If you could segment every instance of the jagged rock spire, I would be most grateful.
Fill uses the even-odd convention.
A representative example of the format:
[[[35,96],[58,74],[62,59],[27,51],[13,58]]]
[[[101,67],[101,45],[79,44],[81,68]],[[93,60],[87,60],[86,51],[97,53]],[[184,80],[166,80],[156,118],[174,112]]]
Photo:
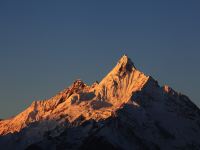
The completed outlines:
[[[120,58],[119,62],[118,60],[118,65],[123,67],[124,68],[125,68],[129,70],[133,68],[135,68],[134,64],[130,58],[125,54]]]
[[[127,73],[128,72],[130,72],[136,69],[136,67],[135,67],[133,62],[132,61],[127,55],[123,55],[119,60],[117,64],[111,71],[108,75],[112,74],[116,74],[123,75]]]

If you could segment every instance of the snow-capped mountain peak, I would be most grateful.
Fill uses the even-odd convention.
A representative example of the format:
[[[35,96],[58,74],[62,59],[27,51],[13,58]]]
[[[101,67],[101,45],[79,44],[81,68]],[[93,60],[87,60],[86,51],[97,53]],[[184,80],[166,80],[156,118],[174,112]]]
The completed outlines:
[[[86,85],[83,81],[77,80],[70,86],[57,94],[48,100],[36,101],[29,107],[21,113],[12,118],[0,121],[0,145],[8,145],[5,149],[35,149],[35,145],[39,149],[89,149],[93,149],[97,147],[105,149],[122,149],[126,150],[133,149],[173,149],[200,149],[200,143],[198,139],[200,139],[200,110],[184,95],[178,93],[168,86],[160,87],[157,81],[137,69],[134,64],[128,56],[123,55],[119,60],[115,67],[104,77],[100,83],[96,82],[90,86]]]

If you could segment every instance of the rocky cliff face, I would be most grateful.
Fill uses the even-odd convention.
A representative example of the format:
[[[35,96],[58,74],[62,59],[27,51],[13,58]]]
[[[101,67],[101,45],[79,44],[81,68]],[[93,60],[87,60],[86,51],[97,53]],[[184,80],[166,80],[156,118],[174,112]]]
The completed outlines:
[[[55,96],[48,100],[33,102],[29,108],[13,118],[0,121],[0,145],[7,145],[4,149],[84,149],[122,149],[126,150],[133,149],[153,149],[200,149],[200,110],[184,95],[178,93],[168,86],[160,87],[157,82],[152,77],[148,76],[136,69],[132,61],[125,55],[124,55],[113,69],[100,83],[96,82],[90,86],[86,85],[83,81],[79,80],[75,81],[70,87],[62,91]]]

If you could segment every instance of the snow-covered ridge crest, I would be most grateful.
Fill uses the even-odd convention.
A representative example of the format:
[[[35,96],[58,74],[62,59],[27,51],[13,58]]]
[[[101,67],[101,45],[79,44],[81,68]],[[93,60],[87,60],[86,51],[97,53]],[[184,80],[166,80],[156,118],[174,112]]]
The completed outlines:
[[[38,101],[33,102],[31,106],[21,113],[13,118],[6,120],[0,122],[0,134],[5,135],[9,133],[18,132],[22,129],[28,126],[30,123],[43,120],[57,119],[61,116],[67,116],[65,119],[69,121],[73,121],[81,115],[82,115],[87,119],[101,119],[106,118],[110,116],[112,111],[116,110],[121,105],[128,102],[134,92],[141,89],[146,82],[148,81],[149,77],[145,75],[141,72],[136,69],[131,59],[127,55],[123,55],[120,59],[117,64],[110,72],[100,83],[96,82],[90,86],[86,85],[83,81],[77,80],[68,88],[62,91],[53,97],[48,100]],[[121,94],[125,92],[127,94]]]

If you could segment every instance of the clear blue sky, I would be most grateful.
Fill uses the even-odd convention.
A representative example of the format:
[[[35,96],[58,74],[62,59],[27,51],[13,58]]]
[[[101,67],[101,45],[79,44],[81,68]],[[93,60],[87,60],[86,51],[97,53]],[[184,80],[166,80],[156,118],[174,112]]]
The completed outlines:
[[[0,3],[0,118],[7,118],[20,112],[30,105],[33,100],[45,99],[50,97],[71,84],[75,79],[80,78],[89,84],[96,80],[101,80],[116,63],[120,56],[125,53],[132,59],[138,69],[153,77],[159,81],[160,85],[167,84],[179,91],[189,96],[193,102],[200,106],[200,65],[200,0],[170,0],[162,1],[158,0],[154,1],[146,0],[134,1],[120,0],[102,0],[98,1],[76,0],[50,0],[46,1],[42,0],[23,1],[17,0],[1,0]]]

